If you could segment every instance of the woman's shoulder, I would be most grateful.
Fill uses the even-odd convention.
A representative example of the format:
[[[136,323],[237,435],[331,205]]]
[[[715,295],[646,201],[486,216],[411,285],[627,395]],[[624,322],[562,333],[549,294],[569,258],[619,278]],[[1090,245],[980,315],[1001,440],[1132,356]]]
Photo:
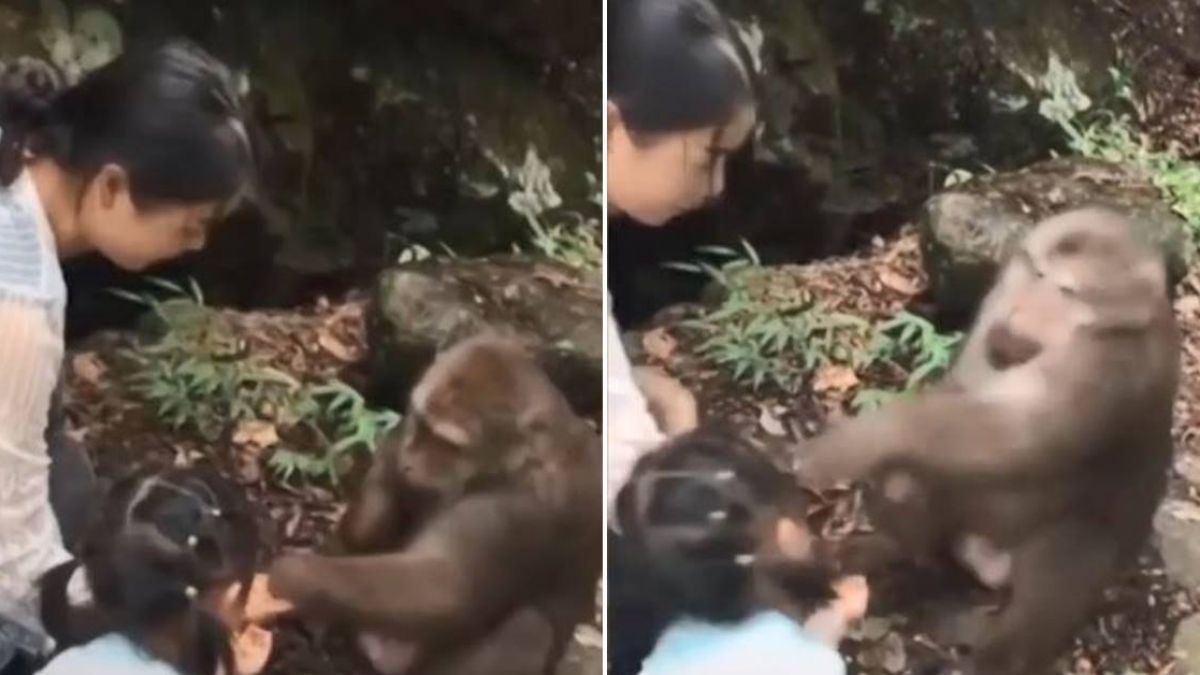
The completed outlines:
[[[20,181],[10,186],[0,187],[0,295],[6,293],[33,300],[45,300],[47,293],[47,251],[39,231],[39,206],[28,189],[24,189]]]
[[[81,673],[92,675],[179,675],[171,666],[150,656],[133,642],[123,635],[113,633],[101,637],[83,645],[68,649],[52,660],[38,675],[77,675]]]

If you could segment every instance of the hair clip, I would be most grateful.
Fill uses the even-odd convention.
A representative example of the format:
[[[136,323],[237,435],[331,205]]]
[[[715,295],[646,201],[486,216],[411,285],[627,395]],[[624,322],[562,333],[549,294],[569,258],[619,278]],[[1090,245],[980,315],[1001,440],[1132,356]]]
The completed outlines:
[[[195,535],[189,535],[186,542],[188,547],[193,548],[197,547],[198,541],[198,537]]]
[[[190,599],[194,599],[198,596],[198,591],[196,587],[190,585],[185,588],[185,595]]]
[[[718,511],[713,511],[708,514],[708,521],[715,523],[719,523],[723,522],[727,519],[728,515],[725,510],[716,510]]]
[[[739,554],[734,559],[735,564],[739,566],[746,567],[753,565],[756,559],[755,554]]]
[[[213,517],[218,518],[222,517],[222,510],[218,508],[213,508],[210,512]]]

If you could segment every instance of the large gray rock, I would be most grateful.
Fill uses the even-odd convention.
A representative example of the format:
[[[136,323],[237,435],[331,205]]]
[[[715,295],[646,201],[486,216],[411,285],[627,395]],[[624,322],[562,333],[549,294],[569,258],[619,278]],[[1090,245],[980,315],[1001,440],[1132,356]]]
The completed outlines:
[[[1163,558],[1167,573],[1173,580],[1194,590],[1200,589],[1200,507],[1190,502],[1179,500],[1168,500],[1160,508],[1155,517],[1154,526],[1157,546]]]
[[[603,332],[600,281],[595,273],[582,273],[555,263],[515,255],[481,259],[433,259],[384,271],[376,284],[374,301],[369,316],[370,362],[373,394],[398,401],[440,348],[483,330],[493,330],[516,337],[530,348],[580,414],[598,415],[602,399],[602,366]]]
[[[931,287],[940,310],[953,317],[971,313],[990,285],[999,266],[1031,226],[1052,215],[1083,206],[1100,205],[1120,211],[1135,221],[1149,239],[1161,246],[1168,260],[1173,283],[1182,277],[1192,254],[1183,220],[1166,205],[1157,189],[1133,168],[1084,158],[1062,158],[1041,162],[1018,171],[977,178],[928,200],[918,221]]]

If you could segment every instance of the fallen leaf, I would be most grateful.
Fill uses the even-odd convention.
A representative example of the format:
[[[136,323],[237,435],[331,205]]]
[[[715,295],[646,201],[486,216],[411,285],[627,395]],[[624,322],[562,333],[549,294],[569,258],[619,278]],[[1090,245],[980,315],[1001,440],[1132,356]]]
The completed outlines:
[[[905,646],[903,639],[898,633],[890,632],[881,641],[861,651],[858,656],[858,661],[860,665],[873,670],[880,669],[890,673],[902,673],[907,663],[907,658]]]
[[[837,365],[827,365],[819,368],[814,378],[813,385],[814,391],[819,392],[833,391],[838,392],[845,392],[858,385],[860,381],[854,370],[850,367]]]
[[[83,352],[74,355],[72,359],[72,369],[76,377],[92,386],[98,386],[106,373],[108,368],[94,352]]]
[[[917,295],[920,291],[920,286],[916,281],[893,270],[885,267],[877,271],[879,279],[883,285],[893,290],[908,296]]]
[[[767,434],[777,437],[787,437],[787,431],[781,421],[776,417],[765,406],[761,410],[758,422],[760,426]]]
[[[322,349],[341,361],[348,362],[355,360],[356,356],[355,350],[327,331],[322,330],[318,332],[318,343]]]
[[[647,332],[642,337],[642,344],[643,348],[648,355],[657,360],[663,362],[668,362],[672,356],[677,347],[677,341],[671,336],[667,332],[665,328],[660,327]]]
[[[233,435],[232,440],[234,444],[242,446],[253,446],[259,449],[269,448],[277,444],[280,440],[277,429],[273,423],[259,420],[248,420],[239,423]]]
[[[575,280],[568,275],[559,271],[541,268],[537,270],[533,273],[533,277],[547,282],[555,288],[559,288],[574,285]]]

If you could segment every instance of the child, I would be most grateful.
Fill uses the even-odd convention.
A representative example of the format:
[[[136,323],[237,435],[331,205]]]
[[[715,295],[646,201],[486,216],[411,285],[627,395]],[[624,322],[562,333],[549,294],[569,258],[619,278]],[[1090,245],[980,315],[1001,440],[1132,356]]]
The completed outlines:
[[[64,90],[55,93],[48,73],[9,68],[0,79],[0,672],[8,675],[15,661],[35,657],[49,646],[38,618],[37,578],[69,557],[63,538],[81,528],[90,505],[92,476],[87,457],[52,429],[51,400],[60,376],[67,295],[59,260],[94,251],[124,269],[138,270],[203,246],[210,226],[228,210],[252,175],[251,152],[232,79],[224,67],[199,48],[183,41],[126,53]],[[71,586],[76,600],[87,598],[87,585],[77,581]]]
[[[808,532],[803,521],[806,502],[799,488],[737,434],[701,429],[679,437],[640,459],[626,488],[618,495],[617,510],[627,542],[611,573],[625,588],[614,590],[614,605],[623,597],[640,596],[665,630],[639,668],[644,675],[788,672],[818,675],[845,673],[845,665],[835,649],[850,622],[864,615],[869,591],[861,576],[835,580],[832,561]],[[630,633],[618,625],[612,625],[614,642]],[[627,673],[637,669],[625,654]],[[617,617],[630,615],[615,606]],[[622,644],[610,647],[620,655]]]
[[[243,622],[243,612],[259,559],[259,538],[256,518],[236,487],[215,474],[192,469],[175,469],[160,473],[140,473],[117,483],[96,523],[83,540],[80,560],[94,594],[94,605],[85,609],[66,608],[68,616],[55,621],[47,615],[47,625],[64,630],[55,636],[68,641],[79,637],[86,643],[60,653],[41,673],[45,675],[64,675],[76,673],[147,675],[229,675],[255,670],[236,662],[230,636]]]

